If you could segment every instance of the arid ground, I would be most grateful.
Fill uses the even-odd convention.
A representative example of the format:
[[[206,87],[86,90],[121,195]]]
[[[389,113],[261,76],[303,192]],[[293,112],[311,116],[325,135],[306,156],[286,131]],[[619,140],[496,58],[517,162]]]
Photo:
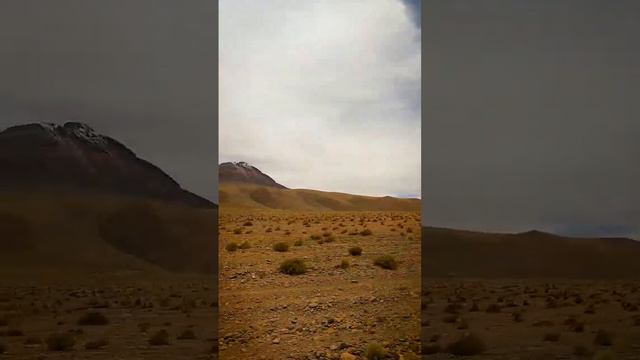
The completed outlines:
[[[591,359],[595,354],[615,353],[615,359],[639,359],[640,352],[640,282],[628,281],[492,280],[470,280],[428,279],[423,294],[423,328],[425,359],[448,359],[454,353],[472,355],[482,347],[471,338],[457,346],[451,346],[468,334],[472,334],[485,346],[485,351],[473,357],[481,359]]]
[[[217,301],[212,278],[203,276],[160,276],[147,278],[139,274],[80,277],[76,274],[57,273],[20,279],[13,276],[8,283],[5,276],[0,287],[0,346],[3,351],[2,358],[15,359],[216,359],[217,341],[216,335]]]
[[[627,239],[609,238],[587,239],[571,238],[535,231],[513,234],[495,234],[432,228],[423,228],[424,252],[422,302],[422,351],[424,359],[448,359],[463,355],[476,359],[526,359],[537,360],[562,359],[640,359],[640,282],[637,278],[637,260],[640,253],[640,243]]]
[[[370,353],[379,345],[389,358],[416,359],[420,354],[420,216],[418,211],[302,211],[263,209],[226,209],[223,204],[220,211],[219,226],[219,267],[220,317],[219,338],[221,359],[341,359],[364,359],[368,348]],[[280,272],[281,263],[290,259],[300,259],[306,267],[306,273],[291,275]],[[390,256],[381,265],[394,268],[390,270],[373,264],[375,260],[386,255]],[[361,248],[361,255],[352,249],[353,255],[348,250],[355,247]]]
[[[217,348],[216,224],[217,210],[195,208],[171,203],[118,196],[81,193],[22,193],[0,193],[0,306],[0,359],[215,359]]]

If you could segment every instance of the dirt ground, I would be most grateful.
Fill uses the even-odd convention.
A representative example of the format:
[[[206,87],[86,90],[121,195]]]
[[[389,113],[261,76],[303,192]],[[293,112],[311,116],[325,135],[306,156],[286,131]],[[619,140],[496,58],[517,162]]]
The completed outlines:
[[[484,344],[485,352],[471,357],[479,359],[545,359],[640,359],[640,282],[629,281],[477,280],[425,279],[422,300],[423,359],[447,359],[456,357],[450,353],[461,350],[473,353],[480,347],[474,340],[457,347],[451,347],[452,343],[470,334]],[[598,357],[606,354],[613,357]]]
[[[420,350],[420,216],[418,212],[352,212],[234,211],[221,209],[219,220],[219,270],[220,316],[219,327],[220,359],[337,359],[348,354],[362,360],[368,346],[373,343],[383,346],[388,358],[416,359]],[[302,259],[307,267],[306,274],[287,275],[278,271],[282,261],[294,258]],[[384,255],[391,255],[399,262],[396,270],[390,270],[374,265],[374,259]],[[286,242],[289,250],[282,252],[274,251],[273,244]],[[249,248],[229,251],[230,242],[241,246],[246,241]],[[350,256],[349,249],[355,246],[362,247],[360,256]],[[343,260],[348,262],[348,268],[338,267]]]
[[[0,358],[17,359],[217,359],[217,340],[216,333],[217,311],[217,296],[215,290],[215,280],[210,277],[179,277],[130,280],[102,278],[90,281],[76,279],[49,281],[33,277],[23,283],[11,276],[12,283],[3,282],[0,286],[0,350],[4,350]],[[153,345],[148,341],[155,335],[157,340]],[[50,344],[62,346],[56,350],[50,348]],[[156,334],[166,330],[165,337]],[[55,342],[52,334],[58,334]]]

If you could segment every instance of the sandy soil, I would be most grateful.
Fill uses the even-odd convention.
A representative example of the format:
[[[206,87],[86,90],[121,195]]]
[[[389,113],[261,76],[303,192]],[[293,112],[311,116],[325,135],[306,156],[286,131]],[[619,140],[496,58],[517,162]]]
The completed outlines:
[[[220,308],[220,359],[336,359],[349,354],[362,359],[369,344],[377,343],[383,346],[389,358],[417,359],[420,347],[420,229],[418,212],[349,212],[235,211],[221,210],[219,220],[220,257],[219,274]],[[308,271],[300,275],[288,275],[278,272],[281,261],[294,258],[303,259]],[[397,269],[389,270],[374,265],[374,259],[382,255],[392,255],[399,263]],[[249,248],[228,252],[227,247],[231,242],[239,245],[248,242]],[[283,241],[290,246],[286,252],[274,251],[273,244]],[[363,248],[360,256],[350,256],[348,249],[354,246]],[[349,261],[349,268],[339,268],[342,260]],[[370,235],[359,234],[366,229],[372,230]]]

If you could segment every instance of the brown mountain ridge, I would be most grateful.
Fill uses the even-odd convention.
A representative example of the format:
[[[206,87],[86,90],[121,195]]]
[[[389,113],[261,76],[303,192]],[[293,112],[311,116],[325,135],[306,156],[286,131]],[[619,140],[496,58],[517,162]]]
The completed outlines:
[[[420,199],[397,198],[389,196],[380,197],[357,195],[335,192],[330,192],[307,189],[291,189],[279,184],[269,176],[255,167],[243,162],[232,163],[228,162],[219,165],[219,202],[221,207],[229,209],[267,209],[305,211],[420,211]]]
[[[489,233],[430,227],[422,227],[423,276],[429,278],[446,277],[469,278],[555,278],[578,279],[617,279],[640,278],[638,270],[638,259],[640,259],[640,242],[625,238],[584,238],[568,237],[534,230],[520,233]]]
[[[62,125],[47,123],[35,123],[10,127],[0,133],[0,191],[83,191],[133,196],[144,198],[183,203],[191,206],[215,208],[215,204],[210,201],[181,188],[178,183],[158,167],[143,159],[137,157],[135,153],[114,139],[96,132],[87,124],[76,122],[68,122]]]

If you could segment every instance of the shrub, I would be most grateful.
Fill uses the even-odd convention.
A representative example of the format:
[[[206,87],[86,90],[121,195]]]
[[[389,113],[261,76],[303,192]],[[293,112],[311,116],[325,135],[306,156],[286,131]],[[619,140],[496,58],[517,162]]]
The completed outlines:
[[[230,252],[236,251],[238,248],[238,244],[234,242],[231,242],[226,245],[225,249]]]
[[[517,311],[512,313],[512,317],[514,322],[522,322],[523,320],[523,313],[519,311]]]
[[[458,315],[452,314],[453,315],[448,315],[443,317],[442,321],[445,323],[453,323],[457,322],[459,318]]]
[[[46,338],[47,348],[51,351],[67,351],[72,349],[75,344],[75,339],[72,334],[66,333],[55,333]]]
[[[501,309],[500,305],[496,304],[491,304],[487,307],[486,312],[489,313],[498,313],[502,310]]]
[[[233,230],[233,233],[237,235],[242,234],[242,230],[243,231],[241,228],[237,228]]]
[[[458,314],[461,307],[461,305],[457,303],[450,303],[445,307],[444,312],[450,314]]]
[[[586,346],[582,345],[575,345],[573,349],[573,354],[577,356],[588,356],[590,353],[589,349]]]
[[[22,330],[18,329],[8,329],[5,333],[6,336],[11,337],[19,337],[24,336],[24,334]]]
[[[585,327],[584,323],[580,322],[577,322],[577,323],[571,326],[570,327],[572,331],[580,333],[584,332],[585,328]]]
[[[372,343],[367,346],[367,348],[365,352],[365,358],[368,360],[383,360],[386,356],[386,352],[383,347],[383,346],[377,343]]]
[[[148,339],[148,343],[153,346],[169,345],[169,335],[167,331],[163,329],[158,331],[154,334]]]
[[[184,331],[176,338],[179,340],[185,340],[196,339],[196,337],[194,331],[190,329],[188,329]]]
[[[88,350],[97,350],[102,348],[108,345],[109,344],[107,340],[105,339],[97,339],[99,340],[90,341],[86,343],[85,344],[85,349]]]
[[[147,322],[143,322],[138,324],[138,329],[142,332],[146,332],[149,328],[151,324]],[[168,305],[168,298],[167,300],[167,307]]]
[[[374,265],[378,266],[384,269],[393,270],[397,269],[398,265],[398,264],[394,257],[390,255],[384,255],[379,257],[374,260]]]
[[[24,343],[26,345],[38,345],[42,343],[42,341],[39,337],[35,336],[31,336],[27,338]]]
[[[84,314],[78,319],[77,324],[83,326],[98,326],[107,325],[109,322],[107,318],[101,312],[92,311]]]
[[[477,303],[477,302],[474,301],[470,309],[469,308],[469,312],[477,312],[479,311],[479,307]]]
[[[561,334],[557,333],[553,332],[554,333],[548,333],[544,335],[543,340],[544,341],[551,342],[555,342],[559,341],[560,335]]]
[[[613,343],[613,337],[611,333],[605,330],[601,329],[599,330],[598,330],[594,339],[594,344],[602,346],[611,346]]]
[[[447,352],[454,355],[461,356],[475,355],[480,354],[486,351],[486,346],[484,342],[479,337],[474,334],[466,334],[456,341],[447,346]]]
[[[363,236],[368,236],[372,235],[372,231],[369,229],[366,229],[362,230],[359,234]]]
[[[301,246],[303,245],[303,241],[302,240],[298,240],[294,242],[294,246]]]
[[[302,259],[289,259],[282,262],[279,268],[279,272],[289,275],[298,275],[306,273],[306,266]]]
[[[442,351],[442,348],[437,344],[423,344],[422,347],[422,354],[425,355],[429,355],[438,353]]]
[[[339,266],[341,269],[345,269],[349,268],[350,264],[348,260],[342,260]]]
[[[273,250],[279,252],[284,252],[288,251],[289,247],[290,246],[286,243],[284,242],[280,242],[273,245]]]
[[[357,246],[352,246],[354,247],[349,248],[349,254],[353,256],[360,256],[362,253],[362,248]]]
[[[603,350],[605,351],[601,351],[597,352],[593,358],[593,360],[613,360],[617,359],[617,358],[613,352],[609,350]]]
[[[248,241],[243,242],[240,246],[239,244],[239,249],[241,249],[245,250],[250,248],[251,247]]]

